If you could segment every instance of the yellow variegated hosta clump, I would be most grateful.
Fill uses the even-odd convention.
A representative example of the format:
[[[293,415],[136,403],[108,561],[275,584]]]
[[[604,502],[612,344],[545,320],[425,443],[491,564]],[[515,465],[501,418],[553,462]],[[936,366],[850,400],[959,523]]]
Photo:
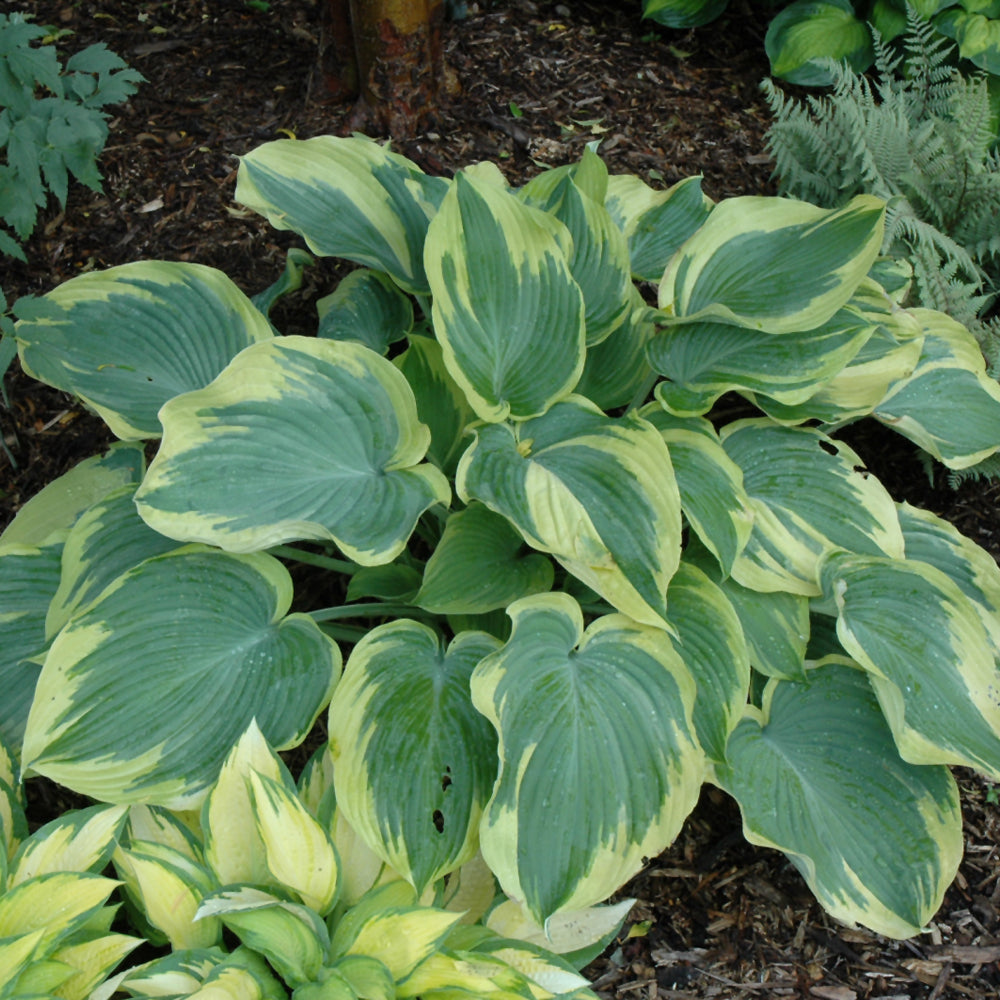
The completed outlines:
[[[0,993],[6,1000],[43,995],[73,1000],[86,1000],[112,969],[143,940],[110,930],[117,907],[106,903],[118,884],[102,874],[126,818],[125,807],[97,806],[66,813],[28,836],[18,768],[10,749],[0,738]]]
[[[493,997],[546,1000],[557,995],[590,996],[586,981],[569,962],[545,946],[545,934],[510,900],[497,907],[495,878],[479,857],[421,894],[374,854],[336,809],[330,751],[325,747],[311,760],[297,786],[254,722],[227,758],[198,815],[179,815],[155,806],[133,806],[113,862],[133,903],[147,922],[150,941],[171,945],[172,953],[116,976],[95,993],[96,1000],[106,1000],[118,989],[136,996],[174,995],[207,998],[278,998],[290,994],[298,1000],[391,1000],[396,997],[450,997],[458,991]],[[574,953],[613,934],[627,911],[628,903],[608,909],[604,920],[567,920],[556,945]],[[224,929],[242,942],[233,952],[225,951]],[[490,910],[496,915],[490,925],[480,922]]]

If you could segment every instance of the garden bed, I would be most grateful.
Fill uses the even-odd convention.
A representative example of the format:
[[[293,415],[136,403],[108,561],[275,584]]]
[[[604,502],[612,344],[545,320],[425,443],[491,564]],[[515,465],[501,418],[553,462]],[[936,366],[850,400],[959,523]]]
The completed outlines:
[[[273,282],[295,240],[233,202],[237,157],[273,138],[347,132],[352,109],[325,103],[317,66],[319,6],[306,0],[277,0],[260,12],[237,0],[38,2],[28,5],[40,21],[72,30],[65,52],[102,40],[148,78],[133,101],[117,111],[100,165],[106,179],[103,195],[73,186],[65,213],[53,206],[26,247],[29,263],[0,262],[0,282],[9,300],[49,290],[77,273],[150,257],[217,266],[251,294]],[[767,70],[762,43],[765,22],[756,10],[737,3],[723,19],[699,33],[660,32],[638,21],[638,4],[472,3],[468,19],[446,26],[446,55],[457,85],[431,131],[395,146],[429,173],[448,174],[476,160],[495,160],[512,184],[579,157],[585,144],[597,138],[610,171],[635,173],[657,187],[700,173],[710,198],[773,192],[763,139],[768,123],[757,83]],[[888,997],[995,996],[1000,985],[1000,810],[986,781],[962,773],[966,850],[964,865],[929,933],[905,943],[842,927],[827,917],[782,854],[752,848],[743,838],[735,805],[720,793],[709,789],[673,846],[624,890],[639,900],[628,926],[632,933],[589,969],[600,993],[618,997]],[[23,377],[15,368],[6,379],[8,406],[0,414],[7,455],[0,455],[0,527],[43,485],[111,441],[106,426],[68,397]],[[968,483],[952,491],[940,469],[930,480],[912,445],[874,424],[861,424],[844,435],[895,496],[943,516],[996,557],[1000,556],[1000,486]],[[333,265],[324,262],[308,271],[306,287],[277,308],[274,319],[282,333],[312,332],[315,298],[329,291],[338,277]],[[38,823],[61,811],[60,789],[32,781],[30,819]]]

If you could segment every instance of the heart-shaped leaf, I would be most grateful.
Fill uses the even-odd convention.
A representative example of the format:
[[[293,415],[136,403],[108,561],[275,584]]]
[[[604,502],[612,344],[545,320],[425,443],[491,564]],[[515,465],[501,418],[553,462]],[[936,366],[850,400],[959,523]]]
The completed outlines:
[[[449,516],[442,538],[425,567],[423,583],[415,599],[417,605],[438,614],[479,614],[506,607],[518,598],[551,590],[554,574],[551,560],[538,553],[521,553],[525,543],[517,530],[505,519],[482,504],[473,502],[468,507]]]
[[[24,766],[84,794],[110,802],[153,802],[181,809],[199,801],[216,777],[227,754],[254,718],[273,746],[284,749],[300,743],[328,699],[340,670],[340,651],[306,614],[285,615],[293,593],[288,573],[275,558],[261,554],[236,556],[192,545],[147,560],[121,577],[56,637],[43,667],[24,739]]]
[[[241,349],[274,336],[269,322],[225,274],[207,266],[183,262],[139,261],[72,277],[44,297],[62,311],[60,317],[19,322],[16,331],[22,365],[35,378],[80,397],[100,415],[119,439],[159,438],[162,429],[157,414],[163,404],[177,395],[208,385]]]
[[[291,540],[321,538],[335,541],[349,558],[365,565],[390,562],[401,552],[419,516],[432,504],[450,500],[450,486],[441,471],[421,461],[431,438],[426,427],[418,421],[415,400],[404,377],[392,363],[357,343],[283,336],[244,351],[207,389],[172,400],[162,411],[165,439],[135,498],[142,518],[167,537],[212,543],[230,551],[253,551]]]
[[[810,669],[804,682],[769,681],[760,711],[751,711],[731,736],[727,749],[728,767],[718,769],[722,784],[739,801],[748,840],[785,851],[826,909],[844,923],[858,922],[882,934],[903,939],[920,933],[935,912],[957,871],[963,848],[962,824],[957,787],[947,767],[914,766],[901,760],[864,672],[843,663],[832,662]]]
[[[558,911],[579,909],[603,900],[671,842],[697,798],[704,774],[704,758],[692,725],[695,685],[665,630],[641,625],[620,614],[597,619],[584,631],[581,609],[569,595],[557,593],[529,597],[510,606],[513,634],[503,649],[483,660],[472,675],[474,705],[494,724],[500,740],[500,774],[480,830],[482,854],[509,896],[521,901],[537,923],[543,924]]]
[[[469,676],[482,658],[497,649],[500,643],[484,633],[461,632],[446,649],[426,626],[404,619],[373,629],[353,650],[331,706],[329,720],[337,802],[354,828],[383,859],[421,890],[470,859],[478,847],[478,823],[496,777],[496,738],[487,721],[473,707],[469,690]]]
[[[550,553],[575,576],[625,614],[645,623],[665,628],[665,588],[680,559],[680,500],[667,448],[658,430],[634,414],[617,419],[609,418],[582,398],[576,397],[553,406],[544,416],[515,425],[491,424],[479,429],[475,443],[462,457],[455,485],[462,500],[477,499],[508,519],[532,548]]]

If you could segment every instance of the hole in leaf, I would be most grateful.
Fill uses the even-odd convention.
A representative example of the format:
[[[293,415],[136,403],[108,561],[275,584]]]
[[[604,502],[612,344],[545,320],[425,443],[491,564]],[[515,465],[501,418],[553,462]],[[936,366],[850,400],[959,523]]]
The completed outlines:
[[[438,833],[443,833],[444,827],[444,818],[443,813],[439,810],[434,810],[433,817],[432,817],[435,828]]]
[[[820,448],[830,455],[838,455],[838,449],[831,443],[821,439],[818,443]]]
[[[450,776],[450,767],[446,766],[444,775],[442,776],[441,783],[442,791],[447,791],[452,784],[452,780]]]

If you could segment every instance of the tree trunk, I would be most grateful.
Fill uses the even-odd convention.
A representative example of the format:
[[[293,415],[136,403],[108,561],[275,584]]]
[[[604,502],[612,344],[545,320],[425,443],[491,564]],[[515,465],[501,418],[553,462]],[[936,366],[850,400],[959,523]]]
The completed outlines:
[[[358,104],[353,125],[358,128],[375,130],[399,138],[412,137],[433,121],[445,78],[442,47],[443,0],[324,0],[324,74],[328,94],[334,98],[358,95]]]

